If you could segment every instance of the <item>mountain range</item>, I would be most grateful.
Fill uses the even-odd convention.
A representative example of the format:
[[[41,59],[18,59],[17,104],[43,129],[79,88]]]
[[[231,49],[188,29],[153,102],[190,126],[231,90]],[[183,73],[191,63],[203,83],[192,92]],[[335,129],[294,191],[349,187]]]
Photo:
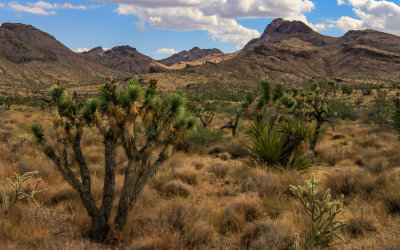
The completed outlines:
[[[288,21],[278,18],[271,22],[265,29],[261,37],[253,39],[241,50],[226,55],[217,49],[202,49],[195,47],[188,51],[184,51],[158,61],[142,54],[128,45],[115,47],[109,50],[98,47],[82,53],[73,52],[50,35],[30,25],[14,23],[3,23],[0,27],[0,88],[1,92],[20,91],[43,91],[60,79],[74,89],[86,92],[95,91],[95,86],[110,76],[120,80],[136,77],[144,81],[154,78],[159,79],[161,86],[167,89],[178,87],[192,87],[199,84],[213,84],[222,87],[227,86],[241,88],[252,86],[262,78],[267,78],[273,81],[304,84],[319,78],[335,78],[345,82],[363,79],[372,79],[386,81],[400,81],[400,37],[391,34],[370,30],[350,31],[340,37],[332,37],[321,35],[300,21]]]

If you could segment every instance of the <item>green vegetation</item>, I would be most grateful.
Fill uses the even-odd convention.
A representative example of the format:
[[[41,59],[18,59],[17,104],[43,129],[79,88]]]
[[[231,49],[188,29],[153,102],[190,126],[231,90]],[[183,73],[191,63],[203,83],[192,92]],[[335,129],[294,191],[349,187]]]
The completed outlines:
[[[33,189],[28,193],[25,190],[23,186],[24,183],[38,173],[38,171],[33,172],[27,172],[20,176],[16,174],[10,178],[6,178],[6,180],[10,186],[14,189],[15,193],[14,197],[11,201],[10,198],[3,189],[0,189],[1,196],[3,205],[3,210],[6,214],[16,201],[24,201],[31,202],[37,207],[39,207],[34,195],[47,191],[46,189],[42,190],[38,190],[38,187],[42,179],[38,179]]]
[[[290,185],[290,190],[295,197],[299,199],[310,219],[310,221],[305,230],[305,241],[303,246],[304,250],[313,249],[317,247],[327,247],[335,236],[336,237],[344,241],[343,237],[337,233],[338,229],[346,225],[348,221],[334,219],[338,214],[342,212],[342,209],[344,196],[342,194],[339,201],[331,201],[330,189],[327,189],[321,200],[317,199],[319,190],[317,188],[318,181],[313,174],[311,180],[306,180],[306,187],[304,188],[300,186],[294,186]],[[295,246],[298,245],[298,236],[296,236]]]
[[[117,147],[121,145],[128,160],[124,181],[113,226],[115,232],[120,232],[126,227],[127,217],[148,180],[154,175],[163,162],[169,158],[175,145],[182,141],[196,125],[195,118],[185,112],[186,99],[183,91],[176,91],[162,97],[157,89],[157,81],[153,81],[144,89],[136,80],[129,80],[121,88],[116,81],[111,80],[99,86],[99,98],[88,99],[83,106],[77,104],[76,100],[70,97],[65,87],[60,84],[51,88],[50,95],[56,112],[53,123],[56,130],[57,140],[55,147],[45,138],[43,128],[37,124],[32,126],[31,130],[37,139],[37,142],[47,157],[52,160],[63,177],[80,195],[81,201],[92,220],[92,227],[89,236],[96,241],[104,241],[109,235],[110,230],[109,221],[115,197],[115,186]],[[91,180],[90,171],[82,151],[81,141],[84,127],[89,128],[96,127],[103,138],[103,143],[105,148],[104,161],[105,172],[104,177],[103,196],[100,207],[98,207],[91,189]],[[80,178],[73,172],[74,162],[69,162],[68,149],[72,150],[80,171]],[[139,148],[137,139],[145,139],[145,145]],[[135,123],[141,121],[140,127]],[[155,157],[156,161],[149,161]],[[159,155],[153,155],[157,151]]]

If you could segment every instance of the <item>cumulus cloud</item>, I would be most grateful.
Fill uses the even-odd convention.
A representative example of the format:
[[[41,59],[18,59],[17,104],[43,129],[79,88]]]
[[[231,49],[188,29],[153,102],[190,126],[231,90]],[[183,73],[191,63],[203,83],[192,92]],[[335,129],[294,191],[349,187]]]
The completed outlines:
[[[75,50],[77,51],[75,52],[79,53],[86,52],[90,50],[87,48],[79,48]]]
[[[156,54],[174,54],[178,53],[175,49],[171,48],[170,49],[166,48],[160,48],[162,49],[158,49],[156,52]]]
[[[353,6],[353,10],[359,19],[355,19],[348,17],[344,16],[338,19],[336,22],[337,27],[342,30],[368,28],[398,34],[400,34],[400,6],[394,2],[382,0],[347,0],[347,3],[352,6]]]
[[[305,16],[302,13],[310,12],[315,6],[311,0],[216,0],[172,0],[168,1],[162,0],[98,0],[106,2],[119,3],[116,12],[121,15],[136,15],[140,21],[136,23],[136,27],[140,30],[144,30],[147,24],[152,28],[156,28],[172,30],[206,30],[213,39],[217,39],[223,42],[231,42],[235,43],[237,48],[241,48],[251,39],[261,35],[257,30],[247,28],[238,23],[236,19],[247,18],[272,18],[281,17],[286,18],[297,15]],[[312,26],[321,29],[328,28],[329,24],[324,25],[320,24]]]
[[[337,4],[339,5],[343,5],[346,4],[345,0],[337,0]]]
[[[335,21],[336,26],[341,30],[345,32],[349,30],[359,30],[365,28],[364,26],[364,22],[361,20],[360,20],[345,16],[341,16],[338,20]]]
[[[18,3],[19,2],[9,2],[8,5],[11,8],[16,11],[23,12],[27,12],[32,14],[47,15],[52,15],[57,14],[55,10],[60,9],[66,9],[83,10],[87,10],[88,8],[87,6],[81,5],[73,5],[70,3],[65,3],[61,4],[57,3],[51,3],[43,1],[38,1],[34,3],[27,3],[27,5],[23,5]]]

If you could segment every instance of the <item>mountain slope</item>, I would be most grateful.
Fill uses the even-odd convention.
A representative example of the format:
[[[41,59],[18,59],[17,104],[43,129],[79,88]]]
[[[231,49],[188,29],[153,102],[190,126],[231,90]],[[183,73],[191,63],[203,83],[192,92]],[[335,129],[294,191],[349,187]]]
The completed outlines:
[[[192,62],[201,59],[210,55],[219,54],[223,52],[216,48],[210,49],[201,49],[197,47],[194,47],[188,51],[185,50],[175,54],[167,58],[157,61],[167,66],[169,66],[183,62]]]
[[[2,89],[27,90],[45,90],[49,85],[53,84],[59,79],[63,79],[67,84],[76,85],[96,84],[105,80],[107,76],[111,76],[122,79],[128,77],[129,74],[111,69],[100,65],[89,62],[76,53],[72,51],[48,34],[37,29],[30,25],[14,23],[5,23],[0,26],[0,84]]]
[[[126,45],[127,46],[118,46],[106,51],[99,47],[94,48],[86,52],[81,53],[82,57],[91,62],[97,64],[116,70],[125,72],[130,73],[149,73],[161,71],[165,70],[163,66],[151,58],[140,53],[136,49]]]
[[[286,21],[282,19],[276,19],[267,26],[261,37],[252,40],[240,51],[228,58],[217,63],[209,62],[199,66],[194,66],[176,71],[161,74],[157,77],[162,80],[164,87],[174,82],[174,86],[188,86],[193,87],[192,83],[214,86],[217,81],[220,89],[236,88],[245,89],[256,85],[260,79],[267,78],[273,81],[279,81],[292,84],[306,84],[320,78],[339,78],[346,82],[360,81],[360,79],[367,79],[383,81],[400,81],[400,37],[386,33],[370,30],[350,31],[341,37],[331,37],[322,35],[314,31],[305,24],[299,21]]]

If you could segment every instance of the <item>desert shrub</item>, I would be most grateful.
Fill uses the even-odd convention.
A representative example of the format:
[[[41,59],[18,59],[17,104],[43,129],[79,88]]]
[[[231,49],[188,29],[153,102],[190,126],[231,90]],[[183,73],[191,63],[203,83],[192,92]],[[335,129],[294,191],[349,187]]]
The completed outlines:
[[[372,173],[377,174],[382,172],[392,167],[392,165],[389,160],[388,160],[384,158],[373,158],[375,159],[371,159],[364,164],[363,164],[365,168],[369,170]]]
[[[360,210],[354,213],[352,213],[352,217],[348,219],[348,223],[345,227],[345,230],[349,232],[352,237],[356,237],[364,235],[369,232],[376,232],[377,230],[376,222],[373,213],[364,211],[363,207]]]
[[[187,184],[185,184],[181,181],[177,180],[173,180],[171,181],[166,183],[163,187],[163,191],[168,194],[174,196],[186,197],[190,195],[190,189]]]
[[[201,162],[192,162],[192,164],[195,168],[197,170],[201,170],[204,166],[205,165]]]
[[[187,168],[182,169],[176,170],[177,171],[173,174],[172,178],[179,179],[184,182],[185,182],[190,185],[197,185],[198,183],[198,175],[197,171]]]
[[[364,96],[368,96],[372,94],[373,86],[370,84],[365,84],[361,86],[362,93]]]
[[[363,97],[359,97],[355,99],[354,102],[354,106],[358,108],[360,107],[363,102],[364,98],[363,100]]]
[[[334,166],[341,160],[342,160],[343,151],[343,147],[339,145],[330,145],[330,146],[318,149],[315,154],[319,157],[317,159],[322,162],[325,162],[332,166]]]
[[[194,132],[186,139],[181,143],[184,144],[191,144],[203,146],[208,146],[222,139],[224,133],[220,130],[216,130],[205,128],[206,129],[199,128],[198,130]]]
[[[365,112],[365,117],[366,121],[371,122],[372,122],[377,125],[381,128],[386,128],[390,126],[392,121],[392,116],[394,109],[394,108],[388,96],[386,91],[378,91],[371,104],[367,109]]]
[[[224,178],[227,175],[229,171],[229,167],[226,165],[225,165],[218,163],[213,163],[212,165],[211,163],[210,172],[212,172],[216,177],[220,178]]]
[[[343,94],[351,95],[353,91],[353,87],[351,85],[345,84],[347,85],[342,85],[341,88]]]
[[[45,204],[50,205],[55,205],[64,201],[72,200],[78,197],[76,196],[78,195],[76,191],[70,188],[63,188],[59,190],[58,190],[51,195],[50,200]]]
[[[336,170],[336,172],[328,175],[326,179],[325,184],[332,192],[333,195],[337,197],[341,195],[342,194],[347,196],[349,195],[353,195],[359,193],[360,189],[360,181],[362,178],[362,174],[358,171],[353,171],[337,172]]]
[[[261,209],[260,202],[258,198],[245,195],[241,195],[227,205],[224,210],[221,216],[219,224],[219,229],[221,233],[232,232],[240,232],[244,229],[246,222],[250,222],[253,221],[259,217],[261,213]]]
[[[213,231],[208,222],[208,215],[207,211],[195,205],[191,204],[187,202],[180,201],[176,201],[164,208],[160,213],[160,220],[165,221],[174,229],[178,231],[180,235],[180,240],[183,241],[185,246],[190,249],[199,249],[211,240],[213,235]]]
[[[291,229],[291,225],[284,221],[274,220],[267,220],[265,221],[259,221],[247,227],[242,237],[242,245],[247,249],[257,250],[266,249],[287,249],[293,241],[293,233]]]
[[[399,214],[400,212],[400,187],[399,189],[398,184],[397,182],[396,186],[392,184],[388,184],[388,186],[381,192],[382,198],[387,209],[389,213],[394,214]]]
[[[354,108],[352,104],[338,99],[333,99],[328,101],[328,108],[329,112],[333,114],[334,113],[336,114],[337,118],[339,118],[343,120],[355,120],[357,119],[357,115],[354,110]]]

